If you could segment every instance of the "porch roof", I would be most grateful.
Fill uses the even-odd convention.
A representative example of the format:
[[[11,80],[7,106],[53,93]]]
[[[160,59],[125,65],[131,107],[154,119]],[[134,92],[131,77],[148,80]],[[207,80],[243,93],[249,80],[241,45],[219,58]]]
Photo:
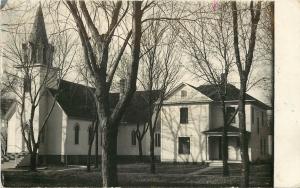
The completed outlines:
[[[223,125],[222,127],[214,128],[215,129],[210,129],[206,131],[204,131],[205,134],[209,134],[210,136],[210,134],[219,135],[221,136],[223,133],[224,129]],[[228,135],[236,135],[238,136],[240,132],[239,129],[239,128],[229,125],[227,131]],[[248,131],[246,131],[247,134],[252,134]]]

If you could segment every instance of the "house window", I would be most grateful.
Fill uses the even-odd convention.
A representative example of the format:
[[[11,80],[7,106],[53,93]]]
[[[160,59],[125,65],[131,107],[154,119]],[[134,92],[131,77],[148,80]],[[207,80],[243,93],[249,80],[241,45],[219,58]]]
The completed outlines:
[[[251,107],[251,121],[253,125],[254,123],[254,109],[255,108]]]
[[[260,128],[259,125],[260,127],[259,117],[257,117],[257,134],[259,134],[259,130]]]
[[[161,142],[160,133],[156,133],[155,136],[155,147],[160,147],[161,146]]]
[[[132,145],[136,145],[136,132],[133,130],[131,133],[131,143]]]
[[[234,115],[236,114],[234,114],[235,112],[235,107],[226,107],[227,116],[226,120],[227,118],[227,121],[234,116],[233,121],[232,119],[232,123],[236,123],[236,119]]]
[[[44,143],[45,137],[45,128],[43,128],[40,133],[41,134],[40,137],[40,142],[43,143]]]
[[[186,90],[182,90],[181,93],[181,98],[183,98],[187,96],[187,91]]]
[[[237,137],[236,138],[237,143],[236,141],[236,147],[239,148],[240,146],[240,139],[241,138]]]
[[[267,142],[265,141],[267,141],[265,137],[264,139],[264,155],[268,154],[267,153]]]
[[[264,139],[260,138],[260,152],[262,156],[263,154],[263,140]]]
[[[91,126],[89,126],[88,131],[88,143],[89,145],[93,143],[90,142],[92,142],[93,134],[93,127]]]
[[[188,137],[179,137],[179,141],[178,139],[179,145],[179,149],[178,153],[181,154],[190,154],[190,138]]]
[[[264,125],[264,112],[261,112],[261,116],[262,124],[262,128]]]
[[[188,122],[188,108],[184,107],[185,108],[180,108],[180,123],[183,124],[187,124]]]
[[[100,144],[102,147],[103,139],[103,135],[101,129],[100,131]]]
[[[74,126],[76,127],[74,129],[75,133],[75,144],[79,144],[79,132],[80,128],[78,124]]]
[[[31,90],[31,80],[29,76],[25,76],[23,85],[24,87],[24,91],[26,92],[30,92]]]

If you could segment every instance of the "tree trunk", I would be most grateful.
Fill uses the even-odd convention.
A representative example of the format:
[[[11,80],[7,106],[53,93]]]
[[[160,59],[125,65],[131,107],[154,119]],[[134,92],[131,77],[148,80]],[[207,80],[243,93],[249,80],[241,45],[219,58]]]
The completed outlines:
[[[103,131],[103,135],[104,143],[102,149],[102,177],[103,187],[114,187],[118,186],[117,167],[117,129],[116,125],[108,125],[108,123],[104,126]]]
[[[91,155],[92,143],[89,143],[88,151],[87,164],[87,171],[90,172],[91,170],[91,161],[90,163]]]
[[[240,90],[239,109],[239,117],[240,137],[240,141],[242,164],[241,175],[241,187],[248,187],[249,185],[249,164],[248,145],[248,138],[246,134],[246,127],[245,104],[245,100],[246,86],[246,82],[242,80],[240,86]]]
[[[98,128],[99,130],[98,125],[96,125],[96,131],[95,129],[96,132],[95,137],[96,135],[95,148],[95,168],[99,168],[99,161],[98,156],[99,158],[98,153],[98,135],[99,137],[98,132]]]
[[[154,132],[150,126],[150,171],[153,175],[155,172],[155,163],[154,148]]]
[[[223,119],[223,127],[224,125],[222,140],[222,152],[223,168],[223,176],[229,176],[228,158],[228,138],[227,134],[228,130],[227,120],[226,107],[224,101],[222,101],[222,105]]]
[[[139,152],[139,161],[141,162],[143,159],[143,154],[142,143],[142,139],[138,138],[138,142]]]
[[[37,169],[37,148],[34,146],[33,150],[30,154],[30,170],[32,171],[36,171]]]

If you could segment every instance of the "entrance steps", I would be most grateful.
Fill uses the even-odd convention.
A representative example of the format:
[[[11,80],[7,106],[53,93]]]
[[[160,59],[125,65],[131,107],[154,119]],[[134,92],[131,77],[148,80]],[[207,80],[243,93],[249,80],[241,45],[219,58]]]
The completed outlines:
[[[221,161],[211,161],[210,163],[209,161],[209,166],[212,167],[218,167],[223,166],[223,162]]]
[[[210,165],[208,166],[215,167],[219,167],[223,166],[223,161],[221,160],[207,160],[209,161],[205,161]],[[242,162],[239,160],[230,160],[229,159],[228,164],[239,164]]]

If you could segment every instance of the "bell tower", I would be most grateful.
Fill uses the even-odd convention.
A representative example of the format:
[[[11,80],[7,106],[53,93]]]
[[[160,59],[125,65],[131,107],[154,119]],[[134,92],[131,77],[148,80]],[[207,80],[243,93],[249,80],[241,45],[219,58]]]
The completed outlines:
[[[28,42],[22,44],[23,56],[23,64],[17,67],[23,69],[24,89],[29,89],[31,84],[39,85],[39,87],[46,87],[57,88],[57,73],[58,69],[53,66],[53,59],[54,49],[53,45],[48,42],[48,39],[41,5],[40,3],[37,9],[32,28]]]
[[[47,88],[58,88],[58,73],[59,69],[53,66],[53,59],[54,49],[53,45],[49,43],[47,35],[46,30],[41,4],[39,4],[35,16],[30,36],[27,42],[22,44],[22,60],[19,65],[15,66],[18,76],[18,78],[22,79],[18,88],[21,95],[25,94],[24,101],[20,104],[24,103],[24,108],[23,113],[17,113],[18,122],[20,122],[21,115],[23,117],[24,123],[28,122],[30,119],[31,106],[36,105],[34,117],[31,121],[33,126],[35,140],[37,140],[39,132],[47,114],[50,108],[50,96],[48,92]],[[46,146],[47,145],[41,146],[39,151],[45,152]],[[17,111],[22,112],[21,105],[18,104]],[[24,139],[22,142],[22,150],[26,149],[24,146]],[[20,134],[19,138],[23,138],[20,132],[15,134]]]

